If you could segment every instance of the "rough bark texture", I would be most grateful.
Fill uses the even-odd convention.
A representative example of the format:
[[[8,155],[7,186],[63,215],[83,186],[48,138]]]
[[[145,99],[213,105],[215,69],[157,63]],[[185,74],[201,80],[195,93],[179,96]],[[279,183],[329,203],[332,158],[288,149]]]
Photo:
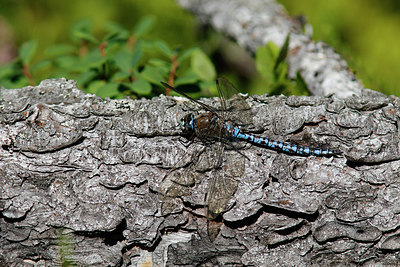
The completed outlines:
[[[79,91],[74,82],[63,79],[43,81],[39,86],[13,90],[1,89],[0,121],[0,266],[44,265],[51,266],[61,262],[98,266],[148,266],[238,265],[259,266],[346,265],[398,265],[400,245],[400,188],[399,99],[363,89],[347,69],[345,62],[327,46],[310,41],[307,37],[293,33],[289,61],[292,75],[300,71],[313,93],[320,96],[308,97],[260,96],[247,98],[253,118],[248,130],[270,138],[307,145],[320,145],[342,150],[343,156],[335,158],[302,157],[280,153],[259,147],[244,144],[238,151],[230,150],[225,155],[225,167],[236,162],[227,160],[227,156],[242,153],[246,158],[244,172],[229,203],[229,208],[217,222],[207,222],[202,208],[212,172],[207,166],[212,164],[201,142],[184,144],[177,123],[182,116],[200,108],[179,98],[161,96],[148,100],[105,100]],[[182,1],[183,4],[217,29],[230,35],[251,51],[271,40],[280,45],[294,24],[273,1]],[[161,210],[165,200],[156,193],[162,186],[163,177],[177,165],[188,166],[199,176],[190,186],[182,184],[173,209],[167,212]],[[214,241],[210,240],[207,229],[221,228]],[[211,105],[216,105],[217,99],[202,100]]]
[[[0,265],[54,264],[61,261],[87,265],[137,265],[149,263],[156,265],[263,265],[356,264],[394,264],[398,262],[400,210],[399,98],[386,96],[370,90],[363,90],[360,96],[353,96],[346,99],[315,97],[256,96],[247,98],[254,117],[251,130],[279,140],[326,145],[343,151],[345,157],[330,158],[302,157],[284,154],[251,145],[242,146],[239,152],[246,156],[245,171],[231,200],[231,209],[223,214],[224,221],[210,224],[222,228],[213,243],[207,235],[207,223],[202,208],[209,178],[209,171],[202,172],[202,178],[176,198],[176,208],[169,214],[162,216],[161,209],[162,202],[157,194],[162,178],[183,157],[208,165],[207,157],[194,158],[195,150],[202,147],[202,143],[194,142],[187,149],[181,141],[178,121],[187,111],[199,108],[181,99],[162,96],[147,100],[103,100],[92,95],[86,95],[75,87],[75,82],[59,79],[43,81],[38,87],[28,87],[16,90],[1,90],[0,210],[1,214]],[[202,100],[211,105],[217,104],[217,99]]]

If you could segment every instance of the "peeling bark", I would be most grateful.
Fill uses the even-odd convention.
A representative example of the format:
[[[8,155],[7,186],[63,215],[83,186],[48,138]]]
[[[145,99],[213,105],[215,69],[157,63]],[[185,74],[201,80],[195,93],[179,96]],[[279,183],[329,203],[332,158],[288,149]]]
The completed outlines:
[[[322,145],[341,150],[344,157],[331,158],[303,157],[279,153],[259,147],[242,144],[239,152],[246,156],[245,169],[230,203],[230,209],[223,214],[223,219],[214,223],[220,230],[213,243],[208,236],[203,207],[210,171],[203,172],[192,186],[182,191],[183,195],[176,198],[176,208],[163,216],[161,212],[162,202],[157,193],[164,175],[182,159],[202,161],[205,157],[192,158],[204,144],[196,142],[186,147],[182,142],[177,121],[189,111],[198,110],[197,106],[180,98],[162,96],[147,100],[104,100],[92,95],[86,95],[76,88],[74,80],[57,79],[44,81],[38,86],[12,90],[1,89],[0,210],[1,214],[0,265],[56,264],[62,261],[86,265],[135,265],[151,263],[157,266],[188,265],[299,265],[322,264],[397,264],[400,217],[399,204],[400,187],[399,176],[399,99],[368,90],[343,100],[335,97],[257,96],[247,98],[254,118],[249,130],[271,138],[307,145]],[[218,99],[202,99],[206,104],[215,105]]]

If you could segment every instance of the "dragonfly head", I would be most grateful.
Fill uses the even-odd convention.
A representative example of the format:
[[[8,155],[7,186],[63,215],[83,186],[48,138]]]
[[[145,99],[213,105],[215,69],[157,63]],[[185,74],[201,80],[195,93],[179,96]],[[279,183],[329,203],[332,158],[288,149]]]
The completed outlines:
[[[192,132],[194,129],[194,116],[191,112],[181,119],[180,124],[181,129],[185,132]]]

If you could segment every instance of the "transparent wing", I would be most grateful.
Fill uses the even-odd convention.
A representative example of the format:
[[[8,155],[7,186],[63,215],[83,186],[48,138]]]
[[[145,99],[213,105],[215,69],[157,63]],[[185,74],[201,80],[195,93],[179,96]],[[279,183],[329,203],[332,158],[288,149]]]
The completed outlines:
[[[222,99],[226,100],[230,99],[233,95],[238,94],[241,92],[227,79],[223,77],[218,77],[216,81],[219,94]]]
[[[161,84],[165,87],[170,89],[182,95],[187,98],[193,102],[198,104],[203,107],[203,108],[212,112],[218,113],[216,112],[218,111],[214,108],[199,101],[191,97],[185,93],[175,88],[164,82],[161,82]]]
[[[240,177],[243,175],[245,166],[245,159],[241,154],[234,151],[224,152],[224,148],[225,144],[220,141],[216,147],[216,156],[215,160],[218,164],[218,166],[211,176],[208,187],[208,191],[205,197],[206,209],[206,215],[209,220],[213,220],[220,214],[224,212],[229,208],[228,204],[232,197],[236,191]],[[221,77],[217,79],[217,87],[219,92],[222,111],[221,118],[232,120],[231,112],[236,112],[245,118],[244,122],[248,122],[253,117],[242,113],[251,110],[244,98],[239,95],[239,91],[225,78]],[[224,136],[219,136],[220,140],[224,140]]]
[[[217,80],[217,85],[218,91],[220,95],[222,112],[220,116],[226,120],[230,120],[235,122],[240,125],[251,124],[253,116],[250,108],[246,101],[246,97],[240,94],[240,92],[230,81],[223,77],[219,77]]]
[[[222,126],[219,136],[215,136],[215,140],[222,140],[222,142],[218,142],[205,146],[205,149],[195,158],[191,158],[192,164],[184,168],[173,170],[165,177],[161,190],[163,205],[163,214],[166,214],[183,206],[179,201],[181,196],[189,193],[188,187],[200,179],[198,176],[208,172],[210,176],[208,183],[208,188],[204,200],[206,212],[205,216],[211,221],[230,208],[229,203],[237,189],[240,178],[243,176],[245,168],[245,157],[241,154],[234,150],[224,151],[226,136],[222,136]],[[221,110],[218,110],[190,97],[186,94],[164,83],[161,84],[170,89],[175,91],[208,110],[219,115],[219,117],[227,120],[237,121],[241,124],[251,123],[252,116],[250,108],[247,103],[245,97],[238,95],[239,91],[226,79],[222,77],[217,79],[217,86],[220,97]],[[216,234],[211,235],[216,236]]]
[[[209,187],[208,191],[206,195],[206,215],[209,220],[213,220],[220,214],[221,214],[230,208],[229,202],[237,189],[238,185],[240,179],[244,173],[245,167],[245,157],[244,157],[235,151],[227,151],[223,154],[225,154],[224,161],[220,167],[220,168],[213,172],[209,182]]]
[[[192,144],[189,148],[179,160],[163,178],[159,186],[158,191],[158,196],[162,203],[161,210],[163,216],[168,214],[177,212],[183,209],[182,196],[191,194],[193,190],[193,187],[199,179],[199,175],[196,171],[194,162],[196,162],[199,154],[201,153],[201,149],[197,149],[199,148]]]
[[[197,179],[196,175],[198,174],[194,169],[192,164],[190,167],[173,170],[164,178],[159,190],[158,194],[160,199],[162,203],[161,208],[162,216],[181,211],[183,207],[182,197],[186,195],[190,195]]]

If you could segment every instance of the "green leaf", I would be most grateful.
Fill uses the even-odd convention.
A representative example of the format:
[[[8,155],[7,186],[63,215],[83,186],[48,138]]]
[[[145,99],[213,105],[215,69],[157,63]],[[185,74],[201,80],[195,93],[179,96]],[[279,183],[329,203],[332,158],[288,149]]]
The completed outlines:
[[[274,43],[271,41],[269,42],[268,42],[266,46],[267,46],[270,51],[270,52],[274,59],[278,59],[276,58],[278,57],[280,52],[280,48]]]
[[[184,60],[185,60],[189,58],[190,58],[190,57],[193,53],[194,52],[200,49],[198,47],[194,47],[186,50],[181,54],[177,57],[177,60],[180,65]]]
[[[33,40],[30,40],[30,41],[23,43],[19,50],[19,56],[22,61],[23,64],[28,65],[30,64],[33,56],[36,50],[37,46],[37,41]]]
[[[279,65],[284,62],[288,54],[289,46],[290,37],[290,33],[289,33],[286,38],[284,43],[281,49],[280,50],[279,54],[275,63],[274,70],[275,71],[276,71]]]
[[[135,26],[133,32],[134,35],[140,37],[138,36],[142,36],[148,33],[153,27],[155,23],[155,17],[153,16],[145,16],[147,17],[143,17]]]
[[[0,66],[0,80],[5,79],[7,77],[11,77],[14,73],[14,66],[11,64],[5,64],[7,65]],[[1,83],[0,86],[2,85]]]
[[[191,54],[191,68],[194,73],[201,79],[199,80],[208,81],[215,80],[216,78],[216,71],[214,66],[209,58],[202,50],[198,49]]]
[[[280,64],[276,70],[275,77],[276,82],[280,83],[288,80],[287,76],[288,70],[288,65],[286,64]]]
[[[93,35],[85,31],[75,31],[73,34],[74,37],[80,40],[85,40],[91,42],[95,44],[98,44],[99,42]]]
[[[83,86],[91,81],[97,76],[97,72],[93,70],[88,70],[83,72],[76,78],[75,79],[79,85]],[[94,93],[96,92],[91,92]]]
[[[261,77],[267,82],[267,86],[269,86],[275,82],[275,77],[273,68],[275,60],[278,50],[276,46],[271,42],[268,42],[267,45],[258,48],[256,54],[256,67]]]
[[[113,81],[119,82],[128,78],[132,75],[131,74],[130,72],[119,71],[117,72],[113,75],[112,80]]]
[[[150,83],[144,79],[139,76],[138,76],[137,80],[136,80],[128,85],[130,89],[134,92],[139,95],[149,95],[152,91],[152,87]]]
[[[133,55],[131,61],[131,67],[134,68],[136,67],[140,60],[142,55],[142,49],[140,43],[138,42],[135,46],[135,48],[133,52]]]
[[[108,46],[113,43],[121,43],[121,44],[126,42],[127,38],[129,37],[128,33],[126,34],[115,32],[111,33],[109,33],[101,39],[104,40],[101,42],[106,42]]]
[[[114,57],[115,64],[117,65],[120,70],[126,72],[130,72],[135,68],[139,61],[141,57],[141,50],[142,49],[138,48],[133,52],[133,54],[125,50],[119,51]]]
[[[122,92],[118,92],[120,93],[114,95],[113,98],[114,99],[123,99],[127,96]]]
[[[157,41],[156,44],[156,48],[165,55],[170,58],[171,57],[173,56],[173,52],[171,48],[168,45],[168,44],[163,41]]]
[[[300,95],[307,95],[309,94],[309,90],[307,85],[305,81],[300,72],[299,70],[296,75],[296,87],[299,94]]]
[[[129,31],[116,22],[111,22],[111,21],[105,23],[104,27],[109,33],[102,39],[109,42],[112,41],[119,39],[127,39],[129,36]]]
[[[56,58],[55,62],[58,67],[62,69],[71,70],[75,68],[79,65],[79,59],[75,56],[62,56],[58,58]]]
[[[284,83],[278,83],[274,85],[271,89],[269,93],[271,95],[276,95],[285,94],[286,90],[287,92],[287,87],[285,86],[288,86]]]
[[[145,66],[144,70],[141,73],[142,77],[150,82],[154,84],[159,84],[161,80],[162,81],[164,80],[164,76],[160,71],[160,69],[155,67],[149,66]]]
[[[84,32],[88,33],[91,31],[92,27],[92,21],[89,19],[83,19],[81,20],[80,20],[73,25],[70,32],[71,32],[71,36],[73,40],[77,41],[81,41],[80,36],[79,38],[80,32]]]
[[[114,41],[116,40],[108,42],[107,43],[104,51],[106,55],[106,58],[110,60],[114,60],[114,58],[115,54],[119,52],[119,51],[126,50],[126,44],[124,40],[124,42]]]
[[[1,80],[1,86],[8,89],[14,89],[21,88],[28,85],[29,83],[25,76],[19,76],[17,80],[13,80],[13,81],[7,79],[3,80]]]
[[[126,72],[130,72],[132,68],[131,65],[131,61],[132,55],[128,51],[124,50],[119,52],[114,56],[115,63],[121,71]]]
[[[163,75],[167,75],[169,72],[171,68],[171,63],[161,59],[153,58],[148,61],[148,66],[155,67],[159,73],[160,73]]]
[[[199,86],[203,92],[207,92],[207,94],[210,94],[211,92],[211,95],[218,96],[218,90],[215,81],[204,81],[199,83]],[[204,96],[204,93],[203,94]]]
[[[175,81],[174,86],[177,86],[187,84],[193,84],[197,82],[198,81],[198,77],[193,71],[189,69],[186,73],[178,77]]]
[[[106,58],[102,57],[99,50],[97,49],[89,52],[83,59],[78,67],[85,69],[96,68],[100,69],[103,63],[104,64],[106,60]]]
[[[111,82],[109,83],[107,83],[102,86],[97,90],[96,95],[100,96],[101,97],[112,97],[119,94],[119,89],[118,91],[119,85],[119,83]]]
[[[85,91],[88,93],[95,94],[96,94],[96,93],[99,89],[100,88],[105,85],[106,82],[101,80],[96,80],[92,82],[91,82]]]
[[[159,67],[161,67],[169,69],[171,64],[172,63],[165,61],[167,60],[156,58],[152,58],[148,60],[149,65],[151,65],[158,68]]]

